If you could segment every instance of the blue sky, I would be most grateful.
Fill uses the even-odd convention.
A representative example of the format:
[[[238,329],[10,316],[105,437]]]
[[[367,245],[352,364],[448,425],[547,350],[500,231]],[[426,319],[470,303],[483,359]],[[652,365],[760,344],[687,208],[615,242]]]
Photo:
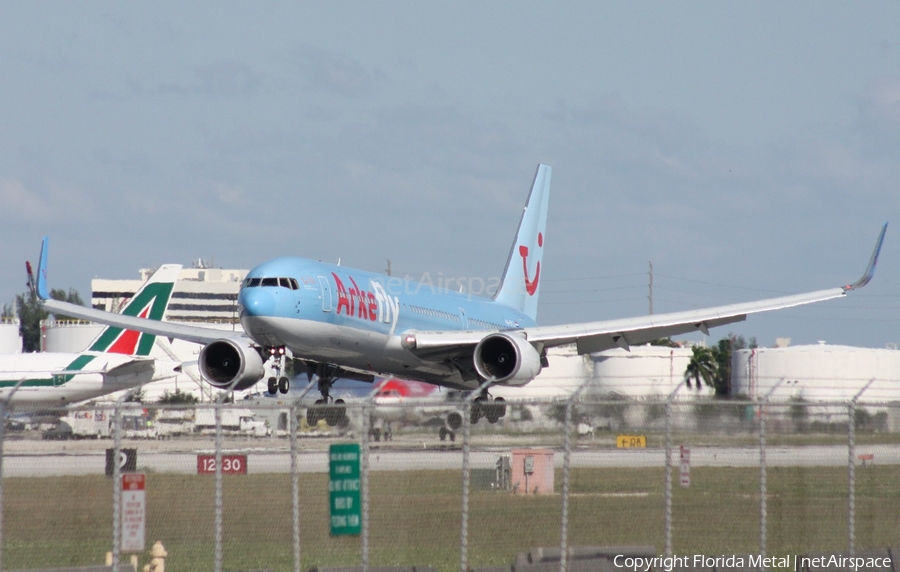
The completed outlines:
[[[136,278],[138,268],[207,258],[224,267],[249,268],[273,256],[298,255],[381,271],[389,257],[395,274],[491,278],[501,273],[535,167],[541,161],[554,167],[539,322],[548,324],[646,314],[648,261],[654,265],[654,310],[659,313],[820,289],[849,283],[863,271],[881,223],[891,221],[878,273],[870,286],[846,299],[755,317],[735,327],[712,331],[714,340],[732,331],[771,346],[777,337],[876,347],[900,340],[900,4],[887,2],[629,3],[440,2],[342,3],[245,2],[137,3],[6,2],[0,13],[0,303],[24,291],[24,260],[36,260],[41,236],[51,235],[51,285],[89,293],[90,278]]]

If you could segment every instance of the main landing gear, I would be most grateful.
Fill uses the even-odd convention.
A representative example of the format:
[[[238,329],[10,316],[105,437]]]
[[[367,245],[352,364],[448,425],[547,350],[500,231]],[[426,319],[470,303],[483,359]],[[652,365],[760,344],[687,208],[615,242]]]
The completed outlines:
[[[463,417],[459,412],[451,412],[446,416],[444,425],[439,428],[439,437],[442,442],[449,438],[451,442],[455,441],[457,431],[462,427]]]
[[[505,401],[502,397],[493,398],[485,391],[484,391],[473,401],[470,420],[473,425],[478,422],[480,418],[485,417],[490,424],[494,424],[500,419],[506,415],[507,409]]]
[[[346,408],[342,399],[333,400],[330,396],[330,389],[340,373],[340,368],[324,364],[311,364],[307,372],[310,381],[315,374],[318,378],[318,389],[321,395],[320,399],[316,400],[315,405],[307,408],[306,417],[308,426],[316,426],[319,420],[325,420],[328,426],[346,428],[349,424],[349,419],[346,413]]]
[[[275,375],[269,377],[267,381],[267,387],[269,395],[274,395],[279,392],[283,394],[287,394],[290,388],[290,381],[288,377],[284,375],[286,362],[286,352],[284,346],[269,348],[270,359],[273,363],[272,367]]]

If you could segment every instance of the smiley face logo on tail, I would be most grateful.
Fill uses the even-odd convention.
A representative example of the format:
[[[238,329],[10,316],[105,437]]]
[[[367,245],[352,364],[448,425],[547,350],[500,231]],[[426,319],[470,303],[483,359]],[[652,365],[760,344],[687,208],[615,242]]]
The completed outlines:
[[[529,275],[527,259],[529,252],[529,248],[524,245],[519,245],[519,253],[523,261],[523,268],[526,290],[529,295],[533,296],[537,290],[540,277],[540,272],[541,264],[539,259],[536,265],[535,275],[533,280],[529,279]],[[538,233],[537,242],[539,249],[543,244],[543,240],[542,233]]]

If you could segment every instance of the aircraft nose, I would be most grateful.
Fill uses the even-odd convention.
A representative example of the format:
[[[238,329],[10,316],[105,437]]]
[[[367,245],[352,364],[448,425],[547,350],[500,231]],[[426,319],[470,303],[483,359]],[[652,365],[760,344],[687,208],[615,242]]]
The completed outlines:
[[[239,301],[243,309],[242,315],[253,316],[270,316],[274,315],[276,304],[274,293],[272,289],[255,287],[257,288],[245,288],[240,291]]]

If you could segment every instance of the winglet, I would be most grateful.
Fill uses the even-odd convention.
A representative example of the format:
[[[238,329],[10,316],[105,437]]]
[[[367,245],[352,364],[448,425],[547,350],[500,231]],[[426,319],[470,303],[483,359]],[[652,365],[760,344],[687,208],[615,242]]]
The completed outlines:
[[[36,290],[39,297],[43,300],[47,300],[50,298],[47,281],[47,265],[49,238],[45,236],[43,239],[42,244],[39,261],[36,282]]]
[[[852,291],[863,287],[868,284],[874,275],[878,259],[885,235],[888,224],[887,221],[883,226],[879,236],[877,240],[876,245],[871,257],[867,268],[863,276],[854,283],[843,287],[844,292]]]

